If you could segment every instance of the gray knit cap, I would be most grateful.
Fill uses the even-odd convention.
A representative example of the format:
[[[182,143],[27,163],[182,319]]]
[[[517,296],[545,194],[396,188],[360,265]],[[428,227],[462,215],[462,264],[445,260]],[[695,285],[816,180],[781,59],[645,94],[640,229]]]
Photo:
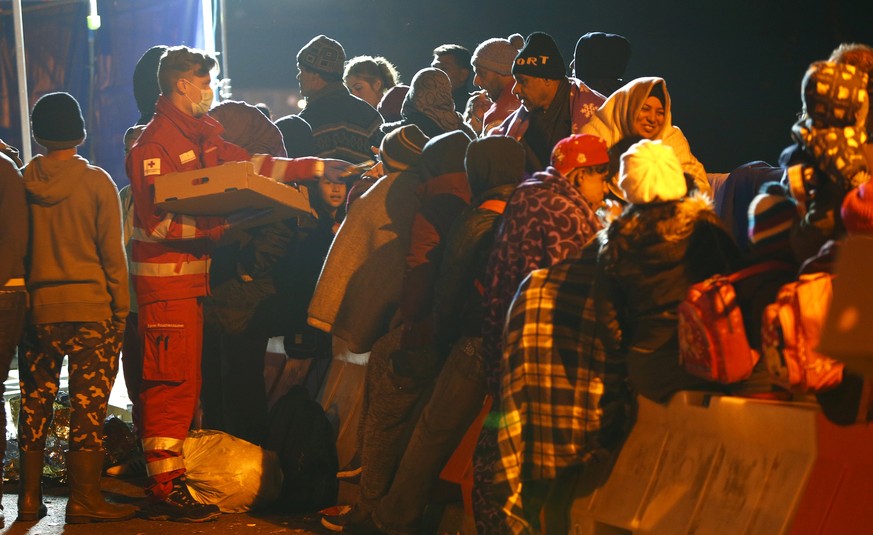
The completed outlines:
[[[495,38],[489,39],[479,44],[472,55],[471,64],[475,67],[483,68],[505,76],[511,75],[511,70],[516,56],[524,43],[524,38],[519,34],[513,34],[508,39],[504,38]]]

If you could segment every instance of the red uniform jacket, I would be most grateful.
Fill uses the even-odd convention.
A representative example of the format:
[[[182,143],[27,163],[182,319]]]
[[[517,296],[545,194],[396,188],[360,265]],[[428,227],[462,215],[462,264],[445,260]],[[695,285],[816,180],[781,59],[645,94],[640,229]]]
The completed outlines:
[[[139,304],[203,296],[208,294],[209,255],[207,239],[218,239],[226,228],[226,219],[219,217],[191,216],[167,212],[155,206],[153,185],[155,177],[175,172],[187,171],[219,165],[228,162],[253,160],[258,173],[279,178],[286,182],[312,177],[321,166],[320,160],[312,158],[291,160],[259,155],[253,157],[243,148],[223,140],[220,136],[224,128],[210,116],[192,117],[175,108],[168,98],[161,96],[158,101],[155,115],[126,158],[126,168],[134,198],[134,218],[130,270]]]

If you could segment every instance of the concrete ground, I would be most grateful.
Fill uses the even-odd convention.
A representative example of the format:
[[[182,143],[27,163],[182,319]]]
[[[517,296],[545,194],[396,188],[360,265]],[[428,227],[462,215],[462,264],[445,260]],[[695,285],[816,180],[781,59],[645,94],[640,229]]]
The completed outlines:
[[[333,533],[321,526],[319,515],[289,517],[273,514],[244,513],[223,515],[215,522],[194,524],[136,519],[120,522],[77,525],[66,525],[63,518],[69,490],[64,486],[52,485],[49,481],[45,485],[45,501],[49,510],[48,516],[37,522],[20,523],[15,521],[17,514],[17,483],[5,484],[2,502],[6,525],[0,529],[0,534],[37,534],[41,535],[102,533],[117,535],[160,534],[238,534],[257,535],[277,533],[308,534],[318,534]],[[113,501],[146,505],[143,487],[144,481],[118,479],[111,477],[104,477],[101,483],[106,497]],[[109,413],[130,422],[130,401],[127,395],[123,374],[119,371],[110,399]],[[9,400],[19,394],[17,367],[14,362],[9,377],[4,383],[7,418],[7,437],[15,437],[17,433],[12,416],[13,412]],[[61,376],[61,390],[66,388],[66,364]]]
[[[277,514],[257,513],[224,514],[217,521],[198,524],[191,524],[162,521],[150,521],[136,518],[121,522],[66,525],[63,518],[69,490],[64,486],[45,483],[44,495],[49,514],[38,522],[20,523],[15,521],[17,514],[17,482],[5,484],[2,500],[5,518],[5,526],[0,527],[0,534],[31,534],[35,535],[82,534],[143,535],[149,534],[174,535],[202,534],[257,535],[280,533],[324,535],[334,533],[321,526],[319,514],[290,516]],[[354,453],[354,432],[358,422],[345,412],[356,410],[360,395],[341,387],[343,381],[334,381],[326,380],[332,386],[326,394],[329,418],[337,419],[336,411],[344,412],[339,432],[338,447],[341,467]],[[459,496],[448,499],[446,504],[428,511],[423,528],[426,533],[441,535],[454,535],[465,530],[461,528],[464,518]],[[145,479],[138,480],[104,477],[101,483],[105,496],[111,501],[145,506],[146,502],[143,490]],[[110,396],[108,413],[130,423],[130,403],[122,374],[120,370]],[[19,394],[17,365],[14,361],[9,377],[4,383],[7,420],[7,437],[14,437],[18,434],[12,419],[13,411],[9,400]],[[364,364],[345,357],[330,373],[338,375],[347,374],[354,384],[362,384]],[[338,499],[343,503],[353,503],[357,498],[357,485],[341,483]],[[61,389],[66,390],[66,364],[61,375]]]
[[[23,534],[43,535],[82,534],[142,535],[148,534],[183,535],[205,534],[258,535],[285,533],[304,535],[310,534],[321,535],[332,533],[321,526],[319,516],[315,515],[290,517],[273,514],[243,513],[222,515],[217,521],[197,524],[145,520],[137,518],[121,522],[66,525],[64,519],[65,508],[68,495],[67,488],[46,486],[44,500],[48,508],[48,516],[37,522],[14,522],[17,515],[17,485],[7,483],[2,501],[6,520],[0,534],[18,535]],[[138,483],[107,477],[103,477],[102,486],[107,499],[121,503],[145,504],[142,488]]]

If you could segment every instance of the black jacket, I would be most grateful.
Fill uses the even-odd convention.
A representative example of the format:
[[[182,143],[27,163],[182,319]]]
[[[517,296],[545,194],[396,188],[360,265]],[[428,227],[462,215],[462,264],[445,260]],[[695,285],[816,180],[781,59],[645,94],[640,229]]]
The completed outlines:
[[[678,201],[631,206],[602,233],[595,290],[598,320],[606,330],[604,341],[607,351],[619,358],[626,358],[631,385],[641,394],[656,401],[664,401],[678,389],[708,389],[716,387],[687,373],[679,362],[678,321],[677,309],[691,285],[717,273],[730,273],[736,269],[740,260],[735,246],[705,196],[693,196]]]

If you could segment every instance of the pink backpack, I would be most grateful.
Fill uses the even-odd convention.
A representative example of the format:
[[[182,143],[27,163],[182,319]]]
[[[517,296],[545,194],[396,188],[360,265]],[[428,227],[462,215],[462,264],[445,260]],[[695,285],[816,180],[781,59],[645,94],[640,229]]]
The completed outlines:
[[[680,361],[689,373],[707,380],[727,384],[738,382],[748,378],[761,357],[757,351],[749,346],[745,331],[742,314],[733,284],[738,281],[767,271],[794,268],[781,262],[772,261],[754,265],[729,275],[716,275],[690,287],[686,298],[678,307]]]
[[[785,285],[781,288],[775,302],[765,308],[762,325],[762,342],[764,357],[773,383],[797,393],[820,392],[838,385],[842,380],[843,364],[815,351],[832,297],[832,275],[827,273],[815,273],[800,276],[799,280]]]

